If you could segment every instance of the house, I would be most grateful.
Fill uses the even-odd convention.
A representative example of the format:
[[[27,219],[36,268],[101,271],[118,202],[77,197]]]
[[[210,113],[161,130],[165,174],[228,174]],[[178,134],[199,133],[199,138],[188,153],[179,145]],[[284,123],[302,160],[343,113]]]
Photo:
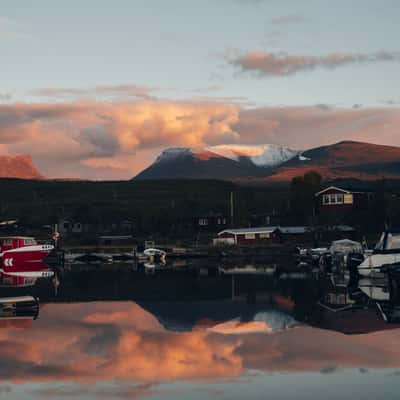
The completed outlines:
[[[242,228],[226,229],[218,233],[218,237],[213,240],[213,245],[256,245],[273,243],[286,242],[290,241],[294,243],[308,241],[316,239],[322,239],[329,234],[333,238],[342,237],[345,233],[347,237],[355,233],[354,228],[346,225],[336,225],[338,226],[326,227],[322,229],[318,227],[298,226],[271,226],[252,228]]]
[[[227,226],[228,222],[228,218],[224,215],[219,213],[209,213],[205,214],[199,215],[193,218],[193,223],[195,230],[201,230],[214,231],[222,229]]]
[[[244,245],[265,244],[271,242],[275,236],[276,226],[272,226],[268,227],[248,228],[243,228],[227,229],[222,231],[218,233],[218,238],[213,240],[214,245],[222,244],[235,245]]]
[[[354,210],[367,210],[372,198],[372,193],[366,192],[353,191],[333,186],[330,186],[315,194],[317,209],[320,214],[345,214]]]

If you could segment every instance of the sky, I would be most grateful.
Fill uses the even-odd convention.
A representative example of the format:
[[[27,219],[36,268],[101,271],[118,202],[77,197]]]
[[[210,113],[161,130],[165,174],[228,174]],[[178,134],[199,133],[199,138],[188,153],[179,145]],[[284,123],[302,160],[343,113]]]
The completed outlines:
[[[35,164],[44,175],[52,178],[129,179],[152,162],[165,147],[204,147],[219,144],[276,144],[298,149],[305,149],[344,140],[357,140],[400,146],[400,80],[398,72],[400,64],[399,27],[400,3],[396,0],[247,0],[149,0],[145,2],[133,0],[69,0],[0,0],[0,43],[1,65],[0,96],[0,155],[30,154]]]

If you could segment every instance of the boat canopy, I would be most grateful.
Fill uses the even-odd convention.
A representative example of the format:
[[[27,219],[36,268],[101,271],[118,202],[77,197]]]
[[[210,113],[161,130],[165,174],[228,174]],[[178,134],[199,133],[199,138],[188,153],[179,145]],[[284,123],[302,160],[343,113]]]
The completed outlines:
[[[379,251],[383,251],[400,250],[400,232],[396,231],[397,232],[383,232],[380,238],[380,239],[375,247],[375,250]]]
[[[361,243],[347,239],[341,239],[343,240],[339,240],[332,242],[332,243],[329,250],[331,254],[335,254],[339,253],[342,254],[357,253],[361,253],[363,252],[363,248]]]

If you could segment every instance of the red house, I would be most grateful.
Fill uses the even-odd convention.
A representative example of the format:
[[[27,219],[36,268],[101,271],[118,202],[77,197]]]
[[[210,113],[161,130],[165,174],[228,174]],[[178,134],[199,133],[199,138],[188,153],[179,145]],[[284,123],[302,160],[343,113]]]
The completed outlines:
[[[218,233],[218,238],[214,240],[214,244],[248,245],[264,244],[272,241],[276,236],[276,225],[271,227],[247,228],[227,229],[222,231]]]
[[[368,209],[368,206],[371,199],[372,193],[368,192],[363,192],[353,191],[331,186],[315,194],[318,211],[323,214],[332,213],[341,213],[339,214],[347,213],[353,210],[364,210]]]

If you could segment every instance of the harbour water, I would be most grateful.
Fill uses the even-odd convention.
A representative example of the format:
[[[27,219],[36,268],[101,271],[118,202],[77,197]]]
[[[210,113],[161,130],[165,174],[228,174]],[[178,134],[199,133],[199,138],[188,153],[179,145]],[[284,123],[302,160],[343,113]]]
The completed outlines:
[[[358,288],[346,277],[322,276],[314,271],[304,274],[279,274],[264,267],[244,265],[233,273],[220,269],[218,265],[209,265],[201,268],[134,270],[129,267],[102,270],[97,267],[78,272],[73,270],[59,272],[58,281],[39,282],[33,287],[0,289],[1,298],[31,295],[39,300],[38,310],[2,308],[0,323],[0,398],[9,399],[133,399],[201,399],[210,398],[233,399],[307,399],[312,398],[335,399],[397,399],[400,389],[400,326],[397,322],[397,307],[396,300],[387,280],[358,282]]]

